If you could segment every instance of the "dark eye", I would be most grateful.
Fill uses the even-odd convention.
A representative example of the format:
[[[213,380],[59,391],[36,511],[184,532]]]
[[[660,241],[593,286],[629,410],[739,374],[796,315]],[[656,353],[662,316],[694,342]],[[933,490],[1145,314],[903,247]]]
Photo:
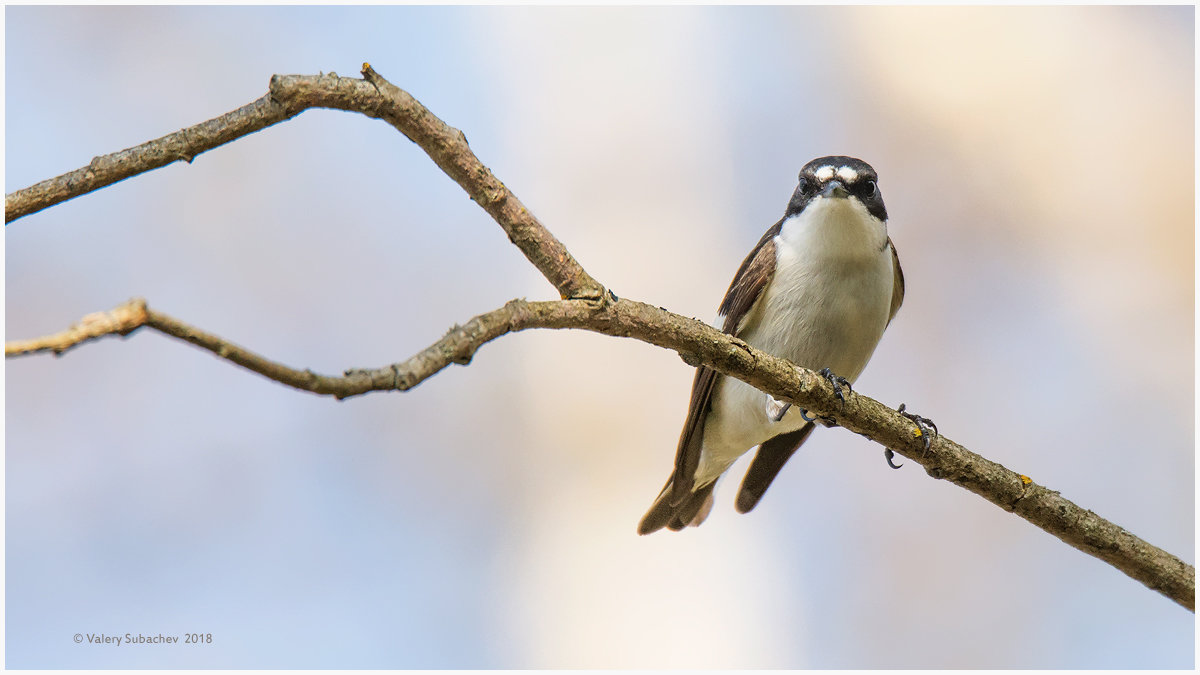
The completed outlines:
[[[878,189],[877,184],[875,180],[868,180],[864,185],[865,191],[869,194],[873,195],[877,193]]]

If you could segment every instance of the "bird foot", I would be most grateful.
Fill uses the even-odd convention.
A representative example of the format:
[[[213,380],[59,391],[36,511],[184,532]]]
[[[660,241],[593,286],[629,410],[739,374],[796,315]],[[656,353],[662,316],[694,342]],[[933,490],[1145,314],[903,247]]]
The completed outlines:
[[[808,422],[816,422],[827,428],[839,426],[835,419],[831,417],[817,416],[809,416],[808,410],[800,409],[801,418]]]
[[[897,455],[890,448],[883,448],[883,458],[887,461],[888,465],[894,469],[898,469],[905,465],[896,463],[891,460]]]
[[[846,379],[836,375],[827,367],[817,372],[832,385],[836,397],[844,403],[845,399],[843,392],[843,388],[848,391],[853,392],[850,382]]]
[[[906,403],[901,403],[897,410],[897,412],[914,423],[917,427],[914,436],[923,438],[924,450],[928,450],[934,437],[938,435],[937,425],[931,420],[913,413],[906,412]]]

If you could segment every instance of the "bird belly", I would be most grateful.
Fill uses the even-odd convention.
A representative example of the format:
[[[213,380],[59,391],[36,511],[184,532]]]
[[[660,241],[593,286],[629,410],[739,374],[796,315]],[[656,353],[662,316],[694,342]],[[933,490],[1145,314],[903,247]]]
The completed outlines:
[[[863,259],[815,260],[796,252],[792,247],[781,246],[776,274],[743,325],[745,329],[739,337],[756,348],[816,371],[828,367],[834,373],[852,382],[862,373],[889,320],[893,280],[892,256],[887,249]],[[701,486],[718,478],[741,454],[773,437],[799,429],[805,424],[797,407],[792,407],[779,422],[772,422],[766,415],[767,394],[735,378],[719,376],[706,424],[696,483]]]

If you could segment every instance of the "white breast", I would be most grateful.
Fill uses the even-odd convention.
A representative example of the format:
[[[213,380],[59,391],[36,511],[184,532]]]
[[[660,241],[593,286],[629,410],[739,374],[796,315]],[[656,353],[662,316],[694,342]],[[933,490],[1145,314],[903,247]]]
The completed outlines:
[[[776,273],[741,327],[738,336],[755,347],[814,370],[826,369],[853,382],[863,370],[888,323],[894,279],[893,260],[887,244],[886,224],[872,217],[858,200],[825,198],[814,201],[800,214],[785,221],[776,239]],[[804,423],[795,407],[778,423],[769,422],[765,413],[766,394],[734,378],[721,377],[714,392],[713,407],[706,421],[702,455],[696,481],[701,485],[716,478],[743,453],[774,436],[800,428]]]

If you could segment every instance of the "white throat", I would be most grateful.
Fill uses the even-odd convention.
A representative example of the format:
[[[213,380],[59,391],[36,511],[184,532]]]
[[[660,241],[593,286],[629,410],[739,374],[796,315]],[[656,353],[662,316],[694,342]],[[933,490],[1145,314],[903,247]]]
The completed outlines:
[[[785,220],[776,244],[804,253],[805,257],[827,257],[843,261],[874,258],[886,246],[887,236],[886,224],[873,216],[859,200],[851,198],[835,198],[821,197],[814,200],[800,213]]]

